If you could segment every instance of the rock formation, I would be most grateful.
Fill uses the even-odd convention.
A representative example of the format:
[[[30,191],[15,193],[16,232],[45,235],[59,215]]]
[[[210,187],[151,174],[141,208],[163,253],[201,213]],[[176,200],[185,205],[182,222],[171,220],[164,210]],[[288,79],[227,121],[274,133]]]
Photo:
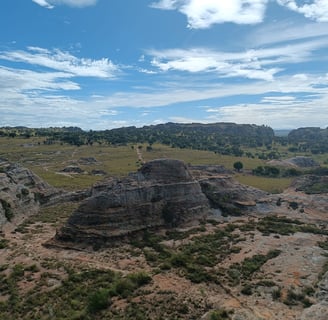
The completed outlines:
[[[314,160],[314,159],[310,157],[301,156],[297,156],[295,157],[283,160],[272,160],[268,161],[268,164],[273,166],[292,167],[290,168],[305,169],[315,168],[319,167],[319,163]]]
[[[312,319],[321,320],[325,320],[327,319],[328,311],[328,272],[326,272],[323,276],[321,280],[318,284],[318,290],[316,294],[317,302],[317,303],[313,305],[309,308],[304,310],[301,317],[301,320],[308,320]]]
[[[38,212],[41,205],[52,205],[64,201],[78,201],[90,196],[89,190],[84,190],[77,192],[64,192],[66,191],[56,189],[45,182],[39,177],[29,170],[18,164],[13,164],[8,162],[4,159],[0,159],[0,227],[7,222],[13,220],[16,216],[25,215],[30,215]]]
[[[29,213],[37,212],[40,204],[46,202],[49,197],[57,192],[57,191],[34,174],[29,170],[19,165],[2,161],[0,165],[1,172],[0,173],[0,226],[12,219],[15,215]]]
[[[103,244],[118,239],[122,239],[133,233],[151,228],[164,227],[178,227],[194,221],[198,221],[211,214],[212,208],[219,209],[228,209],[233,213],[241,214],[240,210],[251,207],[255,208],[255,199],[265,193],[236,183],[229,176],[220,174],[222,167],[216,169],[212,166],[188,168],[182,161],[169,159],[160,159],[151,161],[143,165],[139,171],[122,180],[111,179],[93,187],[90,198],[86,199],[72,215],[64,227],[56,235],[57,240],[73,242],[82,242],[90,244]]]

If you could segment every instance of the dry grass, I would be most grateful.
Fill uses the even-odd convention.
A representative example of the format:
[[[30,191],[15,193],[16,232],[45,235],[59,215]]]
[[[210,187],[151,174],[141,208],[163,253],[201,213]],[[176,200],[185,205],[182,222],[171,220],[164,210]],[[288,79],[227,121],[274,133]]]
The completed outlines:
[[[0,138],[0,157],[6,158],[13,162],[20,163],[34,172],[54,187],[63,188],[67,190],[76,190],[89,187],[99,180],[103,179],[103,177],[90,174],[92,170],[97,169],[105,171],[108,175],[115,176],[124,176],[131,172],[136,171],[141,165],[137,155],[137,149],[139,145],[116,146],[101,145],[95,144],[92,146],[82,146],[78,147],[65,144],[61,144],[47,145],[43,144],[43,139],[34,137],[29,139],[15,138]],[[245,171],[254,169],[258,166],[266,164],[263,160],[244,157],[239,157],[220,155],[213,152],[188,149],[180,149],[158,144],[153,145],[152,151],[147,151],[147,146],[145,143],[140,150],[145,161],[161,158],[173,158],[182,160],[193,165],[207,164],[216,165],[222,165],[228,169],[233,169],[234,162],[241,161]],[[242,183],[247,184],[264,190],[270,192],[280,192],[290,184],[291,178],[276,179],[237,174],[236,177]],[[85,171],[84,174],[62,174],[61,170],[70,165],[78,165],[81,169]],[[96,159],[97,163],[81,164],[79,159],[91,157]]]

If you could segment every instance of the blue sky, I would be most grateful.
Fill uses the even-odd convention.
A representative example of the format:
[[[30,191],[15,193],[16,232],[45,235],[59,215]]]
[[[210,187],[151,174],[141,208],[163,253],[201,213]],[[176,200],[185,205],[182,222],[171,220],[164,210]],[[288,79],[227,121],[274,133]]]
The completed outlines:
[[[328,127],[328,0],[103,0],[0,0],[0,126],[26,126],[30,127],[69,126],[78,126],[86,130],[96,130],[127,126],[139,126],[169,122],[198,122],[202,123],[225,122],[247,123],[270,126],[275,129],[289,129],[307,126]]]

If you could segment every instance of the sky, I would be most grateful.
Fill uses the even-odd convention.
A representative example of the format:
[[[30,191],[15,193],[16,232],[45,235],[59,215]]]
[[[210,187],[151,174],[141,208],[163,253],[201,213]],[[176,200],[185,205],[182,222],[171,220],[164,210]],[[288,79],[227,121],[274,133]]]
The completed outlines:
[[[139,127],[167,122],[192,123],[232,122],[242,124],[266,125],[276,129],[291,129],[310,126],[324,128],[328,127],[328,0],[1,0],[0,9],[0,126],[55,127],[76,126],[86,130],[100,130],[131,126]]]

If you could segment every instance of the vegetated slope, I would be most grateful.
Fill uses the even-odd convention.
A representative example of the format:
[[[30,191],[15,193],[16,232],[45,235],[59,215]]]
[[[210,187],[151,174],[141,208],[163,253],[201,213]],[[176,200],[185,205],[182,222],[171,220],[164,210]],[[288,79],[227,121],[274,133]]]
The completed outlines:
[[[132,127],[124,127],[110,130],[98,131],[83,131],[78,128],[54,128],[44,129],[8,128],[0,130],[0,135],[7,136],[15,136],[19,135],[27,137],[36,136],[41,136],[46,138],[45,142],[50,144],[59,141],[75,145],[92,144],[95,142],[105,142],[114,145],[132,143],[147,143],[152,144],[156,142],[176,147],[197,149],[202,150],[208,150],[222,153],[240,155],[240,145],[245,146],[254,147],[272,143],[274,136],[273,130],[269,127],[246,124],[224,123],[203,124],[195,123],[189,124],[167,123],[158,125],[145,126],[141,128]]]
[[[328,128],[324,129],[320,129],[319,127],[304,127],[306,128],[301,128],[291,131],[288,135],[288,139],[289,143],[298,145],[298,149],[302,151],[310,151],[313,153],[323,153],[328,152]]]

